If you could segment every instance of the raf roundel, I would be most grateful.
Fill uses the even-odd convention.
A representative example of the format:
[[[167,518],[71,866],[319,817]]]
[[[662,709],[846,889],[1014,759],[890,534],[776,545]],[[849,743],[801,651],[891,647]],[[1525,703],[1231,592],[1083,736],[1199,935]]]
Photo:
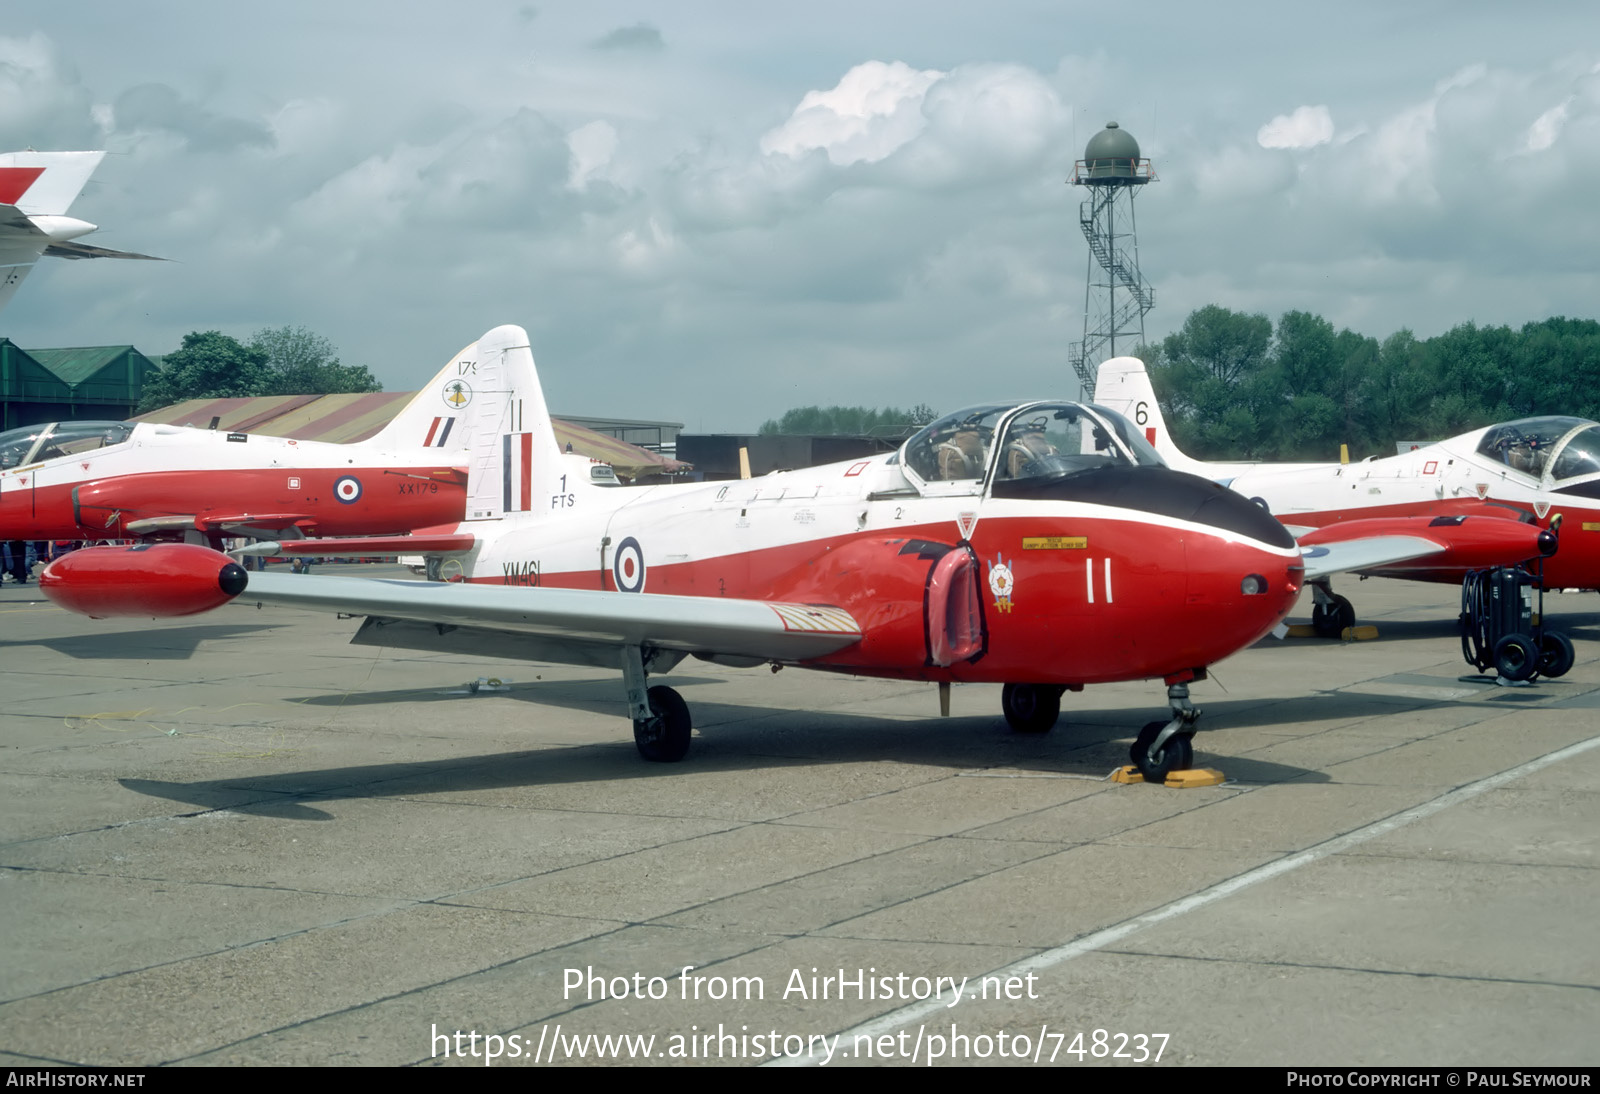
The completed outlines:
[[[620,591],[633,593],[642,592],[645,582],[645,564],[640,544],[636,538],[628,537],[621,542],[617,549],[613,566],[613,572],[616,586]]]
[[[342,476],[334,483],[334,493],[337,500],[345,504],[352,504],[360,499],[362,492],[361,482],[353,476]]]

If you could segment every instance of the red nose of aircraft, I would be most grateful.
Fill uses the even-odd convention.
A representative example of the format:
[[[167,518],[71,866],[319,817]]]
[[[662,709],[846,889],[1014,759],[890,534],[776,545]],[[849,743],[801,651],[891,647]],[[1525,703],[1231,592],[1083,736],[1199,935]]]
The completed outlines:
[[[163,617],[197,614],[225,604],[245,589],[248,577],[243,569],[226,556],[202,546],[180,543],[130,547],[97,547],[78,550],[56,560],[40,574],[39,585],[47,597],[64,609],[95,618],[128,616]]]

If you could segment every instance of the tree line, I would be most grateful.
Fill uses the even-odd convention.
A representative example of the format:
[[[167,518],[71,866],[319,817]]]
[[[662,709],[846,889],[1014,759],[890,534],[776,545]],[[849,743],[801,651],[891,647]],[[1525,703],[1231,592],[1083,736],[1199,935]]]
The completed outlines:
[[[1323,317],[1302,311],[1287,311],[1275,325],[1263,314],[1245,314],[1210,304],[1191,313],[1179,331],[1141,350],[1157,395],[1179,448],[1201,459],[1326,460],[1337,458],[1340,443],[1349,443],[1352,457],[1393,454],[1398,440],[1436,440],[1498,421],[1546,413],[1600,419],[1600,322],[1552,317],[1515,328],[1462,324],[1433,338],[1419,339],[1405,328],[1381,340],[1335,327]]]
[[[161,359],[161,370],[146,377],[137,410],[140,414],[194,398],[208,398],[299,394],[363,393],[383,390],[366,366],[341,364],[331,341],[300,326],[259,329],[248,344],[214,330],[185,334],[180,348]]]
[[[777,419],[769,419],[759,427],[759,435],[846,436],[907,437],[935,418],[936,412],[924,403],[910,409],[892,408],[875,409],[857,406],[809,406],[790,409]]]

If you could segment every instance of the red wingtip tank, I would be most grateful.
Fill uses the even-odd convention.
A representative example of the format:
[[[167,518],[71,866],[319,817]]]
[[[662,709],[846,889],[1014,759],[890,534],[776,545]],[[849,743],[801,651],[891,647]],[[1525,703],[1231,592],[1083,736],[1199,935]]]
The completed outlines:
[[[245,590],[248,580],[244,569],[224,554],[194,544],[158,544],[132,547],[96,547],[77,550],[52,562],[40,575],[39,585],[47,597],[64,609],[96,618],[123,617],[175,617],[201,613],[225,604]]]

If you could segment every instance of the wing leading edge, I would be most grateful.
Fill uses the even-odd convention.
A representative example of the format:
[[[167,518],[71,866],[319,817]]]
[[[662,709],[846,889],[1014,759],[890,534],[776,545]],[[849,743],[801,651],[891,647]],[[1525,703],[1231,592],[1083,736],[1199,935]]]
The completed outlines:
[[[598,652],[633,647],[757,663],[762,661],[801,662],[844,649],[861,639],[861,627],[847,611],[828,606],[731,599],[358,578],[320,577],[255,573],[236,603],[279,606],[368,617],[357,642],[417,648],[416,641],[427,640],[425,648],[499,650],[497,655],[580,664],[616,664],[614,654],[596,657]],[[495,646],[496,637],[514,639],[509,645]]]

